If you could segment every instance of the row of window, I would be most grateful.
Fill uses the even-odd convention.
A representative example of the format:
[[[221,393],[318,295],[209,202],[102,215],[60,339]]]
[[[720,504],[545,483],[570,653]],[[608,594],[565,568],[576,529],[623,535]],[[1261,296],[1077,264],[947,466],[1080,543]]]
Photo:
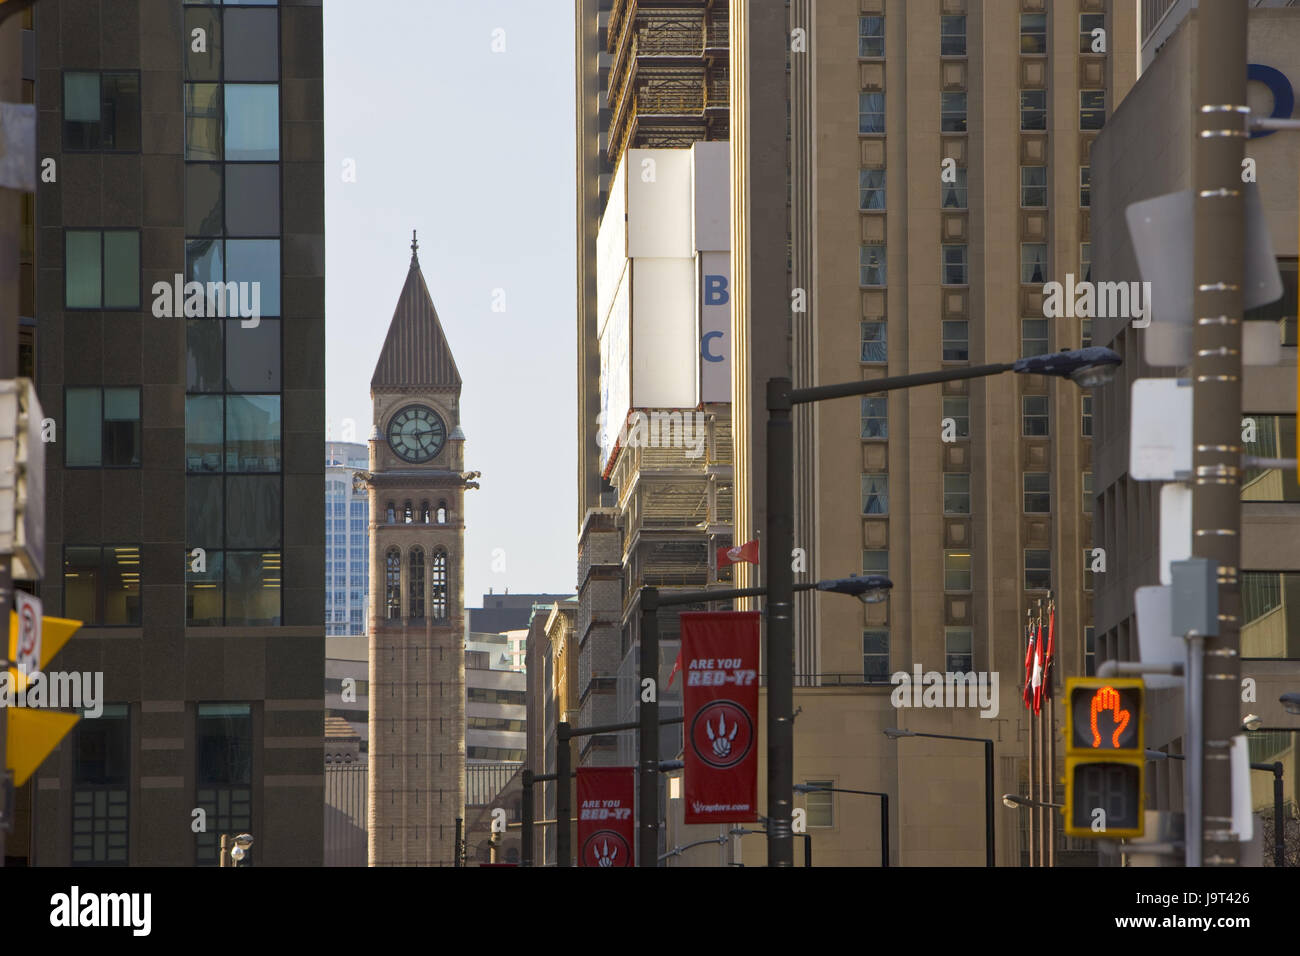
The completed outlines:
[[[890,666],[890,633],[888,628],[873,628],[863,630],[863,674],[865,683],[888,683],[892,672]],[[944,627],[944,666],[946,671],[953,673],[969,673],[973,671],[973,627]],[[1095,651],[1094,628],[1088,625],[1085,629],[1084,642],[1084,674],[1089,677],[1095,673]]]
[[[887,395],[861,397],[861,439],[885,439],[889,437]],[[1022,434],[1026,437],[1041,437],[1049,434],[1048,396],[1022,396]],[[952,420],[956,438],[965,438],[970,436],[970,401],[968,396],[942,396],[942,418]],[[1082,395],[1081,434],[1085,437],[1092,437],[1093,416],[1091,395]],[[1031,343],[1037,350],[1025,354],[1043,354],[1048,351],[1045,338],[1039,347],[1039,343]]]
[[[863,243],[860,247],[860,285],[866,287],[884,287],[888,285],[886,243]],[[1030,285],[1041,285],[1047,282],[1048,243],[1020,243],[1020,283]],[[968,246],[964,244],[942,244],[941,283],[953,285],[969,285],[968,260]],[[1083,280],[1091,276],[1091,243],[1081,243],[1079,275]]]
[[[1020,54],[1025,55],[1046,55],[1048,51],[1047,42],[1047,15],[1043,13],[1021,13],[1019,24]],[[941,15],[940,20],[940,56],[963,57],[967,55],[967,19],[965,15]],[[880,58],[885,56],[884,27],[885,18],[881,16],[860,16],[859,21],[859,58]],[[1095,40],[1094,31],[1105,28],[1105,16],[1101,13],[1084,13],[1079,15],[1078,49],[1080,53],[1094,53]]]
[[[1047,90],[1021,90],[1019,94],[1020,132],[1047,132],[1048,95]],[[886,133],[886,94],[882,92],[859,92],[859,134],[869,135]],[[968,95],[964,90],[940,93],[940,128],[942,132],[967,133]],[[1078,127],[1080,131],[1098,131],[1104,126],[1106,111],[1104,88],[1079,90]]]
[[[449,519],[449,511],[445,500],[439,501],[435,509],[431,509],[429,500],[421,501],[418,508],[413,508],[412,500],[403,501],[400,512],[393,501],[387,502],[385,509],[386,523],[391,524],[401,523],[446,524]]]
[[[969,472],[955,473],[943,473],[943,513],[947,515],[971,515],[971,491]],[[1051,514],[1050,475],[1044,472],[1028,472],[1023,475],[1023,509],[1026,514]],[[889,514],[889,476],[885,474],[865,474],[861,476],[862,510],[863,515],[885,516]],[[1089,514],[1093,512],[1093,475],[1091,471],[1081,472],[1082,511]]]
[[[428,616],[436,621],[446,619],[449,611],[448,586],[448,557],[446,552],[440,549],[433,552],[431,563],[428,595]],[[422,547],[414,546],[409,549],[407,559],[407,583],[410,593],[407,617],[422,620],[426,615],[425,571],[425,553]],[[399,620],[402,616],[401,552],[397,547],[388,548],[385,557],[385,617],[389,620]]]
[[[859,194],[861,211],[884,211],[887,207],[887,170],[883,168],[860,168]],[[1021,166],[1021,184],[1020,203],[1023,208],[1045,207],[1048,203],[1047,166]],[[968,209],[968,168],[956,167],[952,170],[953,181],[940,181],[941,209]],[[1090,166],[1080,166],[1079,171],[1079,206],[1090,207]]]
[[[80,721],[75,730],[72,767],[72,819],[71,862],[76,865],[124,865],[128,863],[132,736],[127,704],[105,704],[98,719]],[[251,706],[245,703],[199,703],[196,718],[196,805],[206,812],[207,830],[196,837],[197,863],[215,865],[219,852],[218,835],[242,832],[252,828],[252,757],[253,745]]]
[[[969,550],[944,549],[943,556],[944,588],[945,592],[968,592],[972,590],[972,556]],[[1024,590],[1037,590],[1050,588],[1050,551],[1031,549],[1025,551]],[[889,576],[889,551],[884,549],[863,549],[863,574]],[[1085,591],[1093,590],[1092,549],[1087,547],[1083,552],[1083,586]]]

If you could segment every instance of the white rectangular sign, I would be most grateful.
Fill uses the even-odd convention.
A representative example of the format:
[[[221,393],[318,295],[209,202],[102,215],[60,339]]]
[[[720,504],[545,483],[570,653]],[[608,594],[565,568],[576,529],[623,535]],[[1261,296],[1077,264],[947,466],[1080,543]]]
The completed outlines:
[[[731,323],[730,254],[726,252],[704,252],[699,254],[698,297],[699,316],[700,401],[704,403],[729,403],[731,399]]]
[[[1162,486],[1160,492],[1160,580],[1163,585],[1172,585],[1172,562],[1187,560],[1192,556],[1192,492],[1190,486],[1180,483],[1170,483]]]
[[[1184,640],[1172,634],[1172,588],[1167,586],[1144,586],[1135,591],[1135,604],[1139,643],[1139,658],[1142,663],[1157,664],[1169,664],[1186,661],[1186,645]],[[1179,676],[1160,674],[1143,674],[1144,683],[1151,688],[1163,688],[1181,686],[1183,681]]]
[[[21,591],[14,591],[17,621],[17,637],[14,663],[18,671],[23,674],[34,673],[40,669],[41,649],[42,606],[41,600]]]
[[[1135,379],[1132,387],[1129,476],[1136,480],[1157,480],[1170,481],[1189,476],[1192,468],[1192,388],[1189,380],[1168,378]]]

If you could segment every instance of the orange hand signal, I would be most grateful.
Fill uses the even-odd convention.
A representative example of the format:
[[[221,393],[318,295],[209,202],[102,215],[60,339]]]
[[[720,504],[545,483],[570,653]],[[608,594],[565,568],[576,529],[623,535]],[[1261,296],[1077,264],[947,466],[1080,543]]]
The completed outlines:
[[[1091,728],[1093,736],[1092,748],[1101,748],[1101,735],[1098,729],[1097,717],[1100,712],[1110,710],[1116,726],[1112,736],[1112,745],[1118,749],[1120,738],[1131,718],[1130,711],[1120,709],[1120,693],[1110,685],[1101,688],[1095,693],[1091,703]]]

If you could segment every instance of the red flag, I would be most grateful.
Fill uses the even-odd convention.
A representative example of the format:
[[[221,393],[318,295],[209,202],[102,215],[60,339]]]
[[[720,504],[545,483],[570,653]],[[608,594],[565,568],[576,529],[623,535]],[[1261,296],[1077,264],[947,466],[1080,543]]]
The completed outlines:
[[[1036,621],[1035,655],[1032,679],[1033,695],[1033,713],[1038,714],[1041,708],[1041,695],[1045,654],[1044,639],[1041,616]]]
[[[675,675],[681,670],[681,652],[679,646],[679,653],[672,668],[668,677],[667,687],[671,688]]]
[[[1027,639],[1027,646],[1024,664],[1025,671],[1024,678],[1024,687],[1022,699],[1027,709],[1032,709],[1032,668],[1034,657],[1035,644],[1032,620],[1028,620],[1026,633]]]
[[[742,545],[729,548],[718,548],[717,553],[717,566],[721,567],[735,563],[746,562],[754,564],[759,564],[759,543],[756,539]]]
[[[635,835],[635,822],[632,816],[635,792],[635,767],[578,767],[577,772],[579,867],[631,867],[635,864],[633,846]]]
[[[1054,603],[1049,603],[1049,612],[1048,635],[1044,658],[1044,670],[1039,704],[1041,707],[1041,700],[1051,699],[1051,672],[1055,650],[1054,645],[1054,620],[1055,612]]]
[[[681,644],[684,675],[684,823],[752,822],[757,820],[757,803],[759,612],[688,612],[681,615]]]

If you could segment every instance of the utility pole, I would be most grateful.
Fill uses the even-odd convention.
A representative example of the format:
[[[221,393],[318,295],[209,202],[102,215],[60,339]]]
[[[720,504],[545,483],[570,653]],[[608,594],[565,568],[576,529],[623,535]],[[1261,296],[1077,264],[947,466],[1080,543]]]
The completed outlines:
[[[1217,569],[1219,620],[1216,634],[1204,636],[1202,776],[1188,781],[1189,789],[1202,792],[1201,819],[1188,824],[1200,829],[1203,866],[1239,866],[1240,845],[1232,829],[1231,741],[1240,732],[1239,704],[1241,468],[1242,330],[1244,263],[1244,201],[1241,176],[1249,112],[1246,102],[1247,5],[1240,2],[1202,2],[1197,10],[1194,183],[1193,416],[1193,556],[1210,559]],[[1189,670],[1187,694],[1196,675]],[[1198,865],[1189,851],[1188,865]]]

